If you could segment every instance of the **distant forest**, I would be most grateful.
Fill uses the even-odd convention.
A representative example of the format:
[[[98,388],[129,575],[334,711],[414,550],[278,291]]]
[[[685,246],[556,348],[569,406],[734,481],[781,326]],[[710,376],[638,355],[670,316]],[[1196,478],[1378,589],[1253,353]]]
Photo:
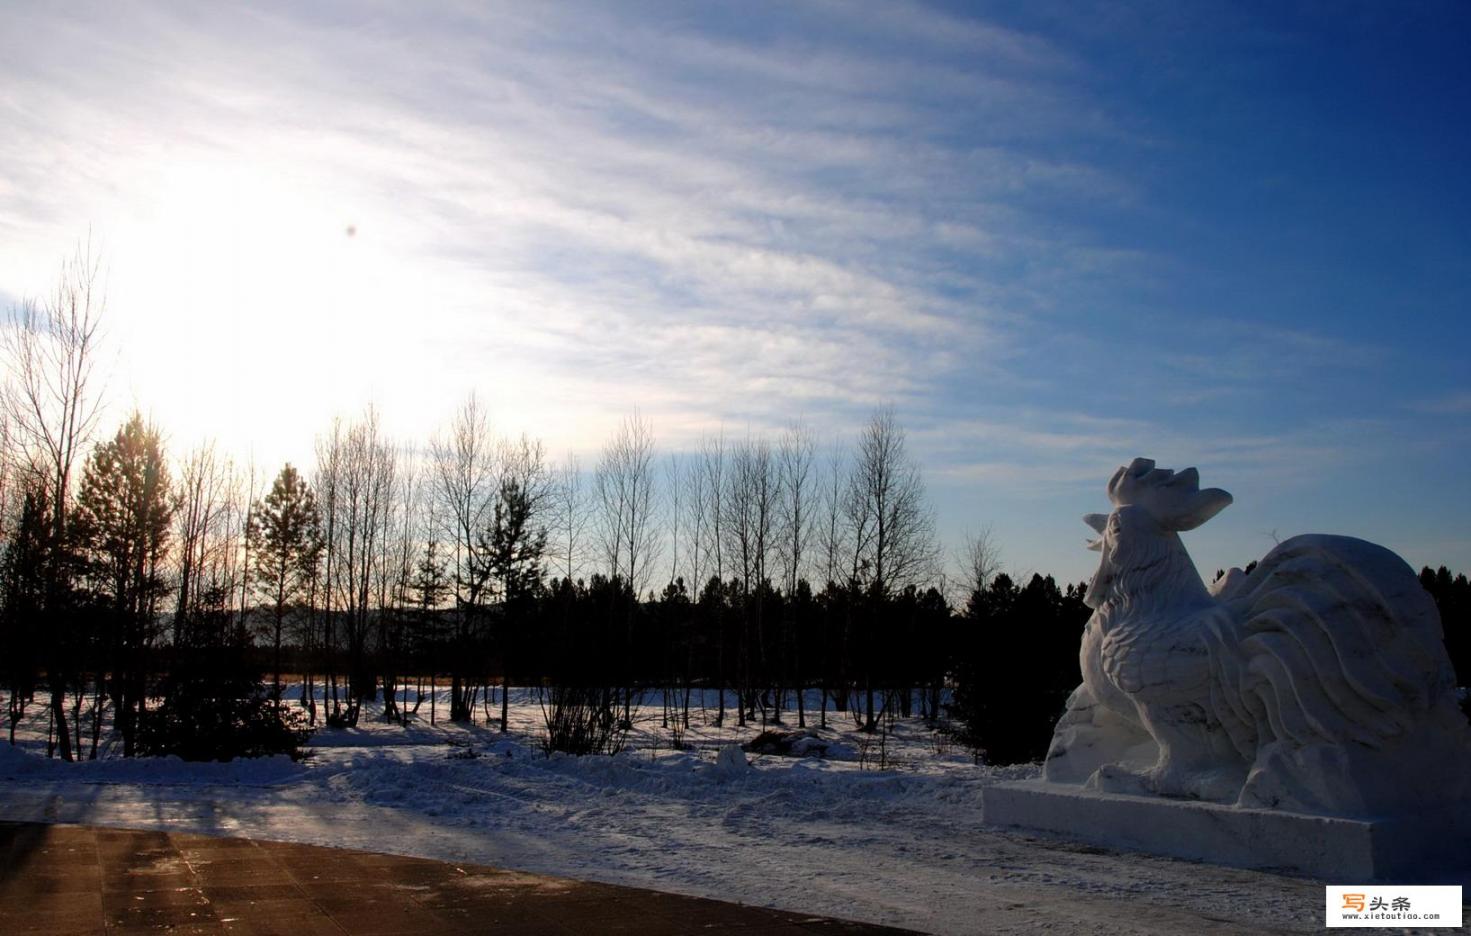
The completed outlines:
[[[312,466],[285,465],[259,479],[206,445],[186,453],[166,453],[159,431],[136,413],[110,432],[99,426],[97,266],[83,254],[66,266],[52,298],[13,309],[3,331],[4,405],[0,410],[0,678],[6,695],[10,737],[43,690],[53,754],[67,760],[91,758],[115,735],[122,754],[176,753],[201,759],[294,749],[311,726],[357,724],[364,702],[380,702],[383,718],[506,721],[507,685],[543,687],[554,714],[582,719],[568,734],[596,736],[584,749],[605,749],[648,693],[662,693],[665,727],[687,728],[694,689],[719,689],[718,722],[808,725],[839,717],[866,731],[883,731],[886,719],[918,715],[950,728],[992,761],[1038,758],[1077,675],[1078,640],[1088,616],[1084,587],[1037,575],[1020,584],[998,571],[998,546],[983,535],[969,543],[961,582],[947,581],[923,478],[892,410],[877,409],[847,450],[820,454],[810,431],[797,424],[776,436],[709,437],[682,458],[659,453],[652,425],[635,413],[623,421],[592,464],[553,463],[537,439],[498,437],[473,395],[424,444],[387,439],[373,410],[323,427]],[[1467,579],[1442,569],[1421,577],[1441,607],[1462,682],[1468,674]],[[450,688],[447,710],[424,700],[432,680]]]

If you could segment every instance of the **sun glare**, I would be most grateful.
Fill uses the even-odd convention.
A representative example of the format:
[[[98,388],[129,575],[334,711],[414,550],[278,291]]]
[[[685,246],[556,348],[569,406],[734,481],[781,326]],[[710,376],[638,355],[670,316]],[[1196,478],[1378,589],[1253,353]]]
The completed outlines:
[[[360,403],[350,391],[354,373],[371,374],[377,362],[363,358],[391,327],[392,305],[407,289],[388,281],[390,265],[373,260],[378,253],[350,205],[286,167],[243,161],[184,161],[153,172],[124,205],[110,239],[110,298],[118,315],[121,343],[130,348],[129,389],[186,443],[209,436],[246,449],[263,437],[308,443],[323,413]]]

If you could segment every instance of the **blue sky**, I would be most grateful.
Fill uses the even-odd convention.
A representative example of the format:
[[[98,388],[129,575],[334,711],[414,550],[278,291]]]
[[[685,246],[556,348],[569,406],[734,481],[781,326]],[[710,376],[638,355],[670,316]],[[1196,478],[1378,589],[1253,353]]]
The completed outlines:
[[[0,297],[43,295],[68,249],[90,230],[108,265],[109,339],[118,357],[108,391],[118,409],[142,405],[183,449],[207,435],[262,462],[308,458],[312,437],[335,414],[376,402],[399,435],[424,438],[475,388],[504,429],[542,435],[553,452],[592,452],[635,405],[652,420],[666,452],[690,448],[704,432],[774,432],[799,416],[827,441],[850,437],[875,405],[893,403],[925,470],[947,541],[989,525],[1010,568],[1081,579],[1091,571],[1079,514],[1104,507],[1103,485],[1112,468],[1141,453],[1232,491],[1238,502],[1188,540],[1203,570],[1258,558],[1277,537],[1308,531],[1356,534],[1396,548],[1411,562],[1471,568],[1467,461],[1471,451],[1471,63],[1471,8],[1464,3],[1160,4],[311,4],[103,4],[63,13],[37,2],[6,5],[0,24]]]

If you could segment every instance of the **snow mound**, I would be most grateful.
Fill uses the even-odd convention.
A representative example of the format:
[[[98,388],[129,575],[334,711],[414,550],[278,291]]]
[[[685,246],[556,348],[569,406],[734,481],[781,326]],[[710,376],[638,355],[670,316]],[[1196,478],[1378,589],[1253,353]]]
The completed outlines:
[[[714,767],[714,772],[717,777],[723,780],[735,779],[743,776],[751,769],[741,745],[731,744],[720,748]]]

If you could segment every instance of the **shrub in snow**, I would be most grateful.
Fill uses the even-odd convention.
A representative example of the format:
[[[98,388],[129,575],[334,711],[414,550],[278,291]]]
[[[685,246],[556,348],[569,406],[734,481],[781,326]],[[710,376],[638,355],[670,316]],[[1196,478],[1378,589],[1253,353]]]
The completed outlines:
[[[297,710],[278,706],[266,691],[259,674],[247,661],[248,636],[237,634],[232,641],[216,646],[177,651],[172,666],[157,688],[164,701],[158,709],[146,712],[140,727],[138,750],[143,755],[175,755],[187,761],[228,761],[236,758],[286,754],[296,759],[309,733],[303,726],[304,717]]]
[[[567,686],[557,686],[544,690],[540,699],[546,730],[542,744],[546,753],[560,752],[575,755],[600,754],[615,754],[622,750],[630,727],[619,711],[618,694],[616,689]]]

